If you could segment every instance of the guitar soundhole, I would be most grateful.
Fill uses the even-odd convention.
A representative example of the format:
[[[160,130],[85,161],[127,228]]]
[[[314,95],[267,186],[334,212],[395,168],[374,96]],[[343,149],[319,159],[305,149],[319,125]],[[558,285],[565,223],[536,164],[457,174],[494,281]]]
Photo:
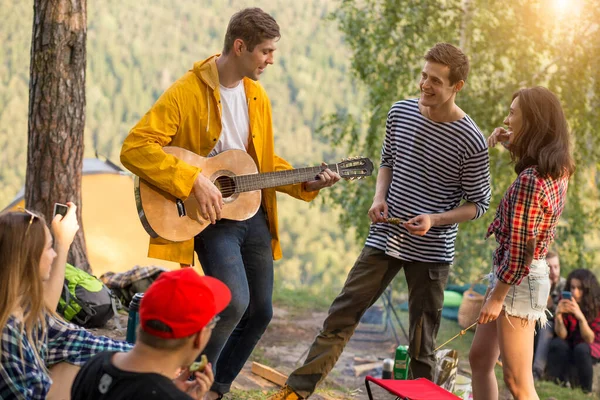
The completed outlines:
[[[226,176],[221,176],[216,179],[214,183],[221,193],[223,198],[228,198],[232,196],[235,192],[235,184],[234,180],[230,177]]]

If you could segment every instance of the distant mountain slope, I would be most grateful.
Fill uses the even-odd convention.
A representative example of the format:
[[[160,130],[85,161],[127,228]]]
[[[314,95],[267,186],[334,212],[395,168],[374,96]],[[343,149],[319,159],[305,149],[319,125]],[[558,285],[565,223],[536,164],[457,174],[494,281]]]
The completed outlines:
[[[97,152],[117,162],[121,143],[131,127],[169,85],[197,61],[220,51],[228,19],[234,11],[252,3],[248,1],[225,1],[108,0],[88,2],[88,39],[86,157]],[[326,147],[314,142],[313,131],[322,114],[349,105],[356,108],[360,103],[347,73],[349,63],[343,42],[333,22],[324,19],[335,2],[331,0],[315,0],[298,2],[272,0],[260,2],[263,9],[273,14],[281,26],[282,35],[275,57],[275,64],[267,69],[262,81],[273,102],[277,152],[292,162],[304,164],[321,161],[323,151],[328,152]],[[29,64],[33,7],[27,1],[0,0],[4,23],[0,27],[0,40],[3,45],[0,51],[0,141],[2,169],[0,173],[0,205],[6,204],[24,182],[26,155]]]
[[[234,12],[255,2],[231,0],[227,1],[197,0],[104,0],[88,1],[87,88],[85,155],[92,158],[96,152],[117,163],[121,144],[130,129],[169,85],[191,67],[193,63],[221,50],[227,22]],[[276,18],[281,28],[282,36],[275,54],[275,64],[267,69],[261,80],[272,100],[277,153],[297,166],[316,165],[323,161],[339,161],[340,155],[315,137],[314,130],[323,114],[347,107],[355,109],[362,104],[361,96],[353,87],[353,77],[349,75],[349,54],[334,23],[324,19],[336,2],[332,0],[262,0],[259,5]],[[0,167],[0,209],[10,202],[24,183],[27,152],[28,87],[33,7],[30,1],[0,0],[2,23],[0,27]],[[339,285],[357,253],[352,232],[341,232],[337,222],[337,213],[324,206],[312,206],[280,195],[280,218],[284,260],[277,263],[280,276],[278,282],[288,287],[309,284],[316,289]]]

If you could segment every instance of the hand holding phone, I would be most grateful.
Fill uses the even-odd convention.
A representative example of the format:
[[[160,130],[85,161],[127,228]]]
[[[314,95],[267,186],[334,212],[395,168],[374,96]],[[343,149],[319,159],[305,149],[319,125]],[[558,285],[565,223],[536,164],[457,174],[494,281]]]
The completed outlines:
[[[54,206],[53,218],[57,215],[61,215],[64,217],[66,214],[69,208],[67,205],[60,203],[55,203]]]
[[[70,246],[79,227],[76,214],[77,208],[71,201],[66,204],[55,203],[54,210],[54,216],[52,220],[51,229],[54,236],[54,241],[55,245],[59,245],[66,246]]]
[[[571,300],[572,298],[572,293],[569,291],[562,291],[561,296],[561,298],[567,300]]]

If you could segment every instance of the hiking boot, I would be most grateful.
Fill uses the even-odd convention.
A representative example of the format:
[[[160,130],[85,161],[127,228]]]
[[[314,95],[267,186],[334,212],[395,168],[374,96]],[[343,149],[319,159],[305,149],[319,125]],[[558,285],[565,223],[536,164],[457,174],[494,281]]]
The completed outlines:
[[[284,387],[274,394],[267,398],[267,400],[300,400],[304,399],[304,398],[295,393],[289,386]]]

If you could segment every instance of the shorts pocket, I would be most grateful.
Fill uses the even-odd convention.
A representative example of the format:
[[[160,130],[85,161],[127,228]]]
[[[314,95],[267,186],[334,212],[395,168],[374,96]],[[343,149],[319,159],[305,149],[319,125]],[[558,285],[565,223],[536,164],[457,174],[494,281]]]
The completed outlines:
[[[545,309],[547,305],[547,302],[550,290],[550,282],[548,276],[533,276],[529,275],[528,278],[530,294],[531,304],[532,308],[535,310],[541,311]]]

